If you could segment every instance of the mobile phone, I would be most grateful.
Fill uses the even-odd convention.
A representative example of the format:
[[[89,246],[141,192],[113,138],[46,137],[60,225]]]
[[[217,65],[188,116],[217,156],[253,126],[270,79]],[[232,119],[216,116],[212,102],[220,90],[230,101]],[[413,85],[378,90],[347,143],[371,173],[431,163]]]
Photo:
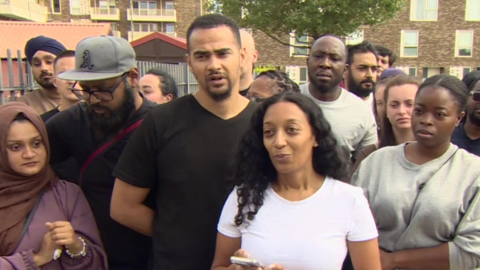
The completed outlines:
[[[231,263],[237,265],[244,267],[258,267],[263,268],[263,266],[261,263],[254,259],[239,257],[232,256],[230,259]]]

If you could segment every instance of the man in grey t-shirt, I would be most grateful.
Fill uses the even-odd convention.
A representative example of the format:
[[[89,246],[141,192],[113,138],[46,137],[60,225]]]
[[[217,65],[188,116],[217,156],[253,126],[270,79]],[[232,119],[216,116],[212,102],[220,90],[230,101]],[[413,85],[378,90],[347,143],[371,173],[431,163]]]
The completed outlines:
[[[337,138],[339,146],[342,147],[352,160],[355,160],[362,149],[367,146],[377,142],[377,129],[373,113],[371,108],[367,106],[365,102],[339,86],[346,68],[347,53],[345,45],[338,37],[332,36],[323,36],[315,41],[311,48],[309,57],[307,59],[308,75],[310,83],[300,86],[302,93],[311,98],[320,106],[326,118],[330,123],[333,132]]]

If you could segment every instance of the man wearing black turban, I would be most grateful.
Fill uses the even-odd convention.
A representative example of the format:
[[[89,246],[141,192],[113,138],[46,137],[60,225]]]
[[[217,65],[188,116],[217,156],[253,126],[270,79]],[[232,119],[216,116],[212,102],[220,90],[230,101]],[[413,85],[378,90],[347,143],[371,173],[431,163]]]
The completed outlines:
[[[40,89],[19,98],[18,101],[23,102],[31,106],[38,114],[42,114],[55,108],[60,105],[60,97],[55,86],[53,84],[53,64],[57,55],[66,50],[66,49],[61,43],[54,39],[43,36],[39,36],[29,40],[26,44],[25,49],[25,54],[28,62],[32,67],[33,75],[35,80],[41,87]]]

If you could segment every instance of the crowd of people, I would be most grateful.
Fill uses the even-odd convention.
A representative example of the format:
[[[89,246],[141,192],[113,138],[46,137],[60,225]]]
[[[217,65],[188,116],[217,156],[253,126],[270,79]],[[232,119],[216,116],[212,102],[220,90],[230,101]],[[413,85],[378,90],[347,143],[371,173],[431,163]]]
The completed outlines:
[[[422,81],[394,68],[395,56],[390,50],[367,41],[347,47],[338,36],[324,35],[313,42],[306,62],[309,83],[299,86],[282,71],[272,70],[253,76],[254,65],[259,56],[253,37],[224,15],[210,14],[196,18],[187,30],[187,62],[199,85],[197,92],[179,98],[175,78],[160,70],[151,70],[142,76],[136,66],[134,49],[125,39],[108,36],[89,37],[79,42],[75,50],[67,50],[60,42],[44,36],[33,37],[25,46],[25,53],[40,89],[0,107],[0,270],[104,270],[136,270],[159,269],[184,270],[259,270],[392,270],[396,269],[465,270],[480,268],[480,72],[468,73],[463,80],[447,75],[437,75]],[[240,264],[238,258],[249,259]]]

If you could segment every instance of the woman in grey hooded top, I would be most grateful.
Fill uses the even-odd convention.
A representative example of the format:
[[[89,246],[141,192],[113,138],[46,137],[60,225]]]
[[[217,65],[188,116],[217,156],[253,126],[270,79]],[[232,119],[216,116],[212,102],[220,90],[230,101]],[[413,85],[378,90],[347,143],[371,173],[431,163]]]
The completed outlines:
[[[480,267],[480,159],[450,143],[451,134],[463,117],[467,96],[465,86],[459,79],[448,75],[437,75],[428,79],[420,86],[416,96],[412,120],[412,129],[417,142],[408,142],[397,146],[385,147],[373,153],[362,162],[352,179],[352,184],[363,188],[369,201],[379,232],[379,241],[383,269],[415,269],[419,270],[436,269],[466,270]]]

